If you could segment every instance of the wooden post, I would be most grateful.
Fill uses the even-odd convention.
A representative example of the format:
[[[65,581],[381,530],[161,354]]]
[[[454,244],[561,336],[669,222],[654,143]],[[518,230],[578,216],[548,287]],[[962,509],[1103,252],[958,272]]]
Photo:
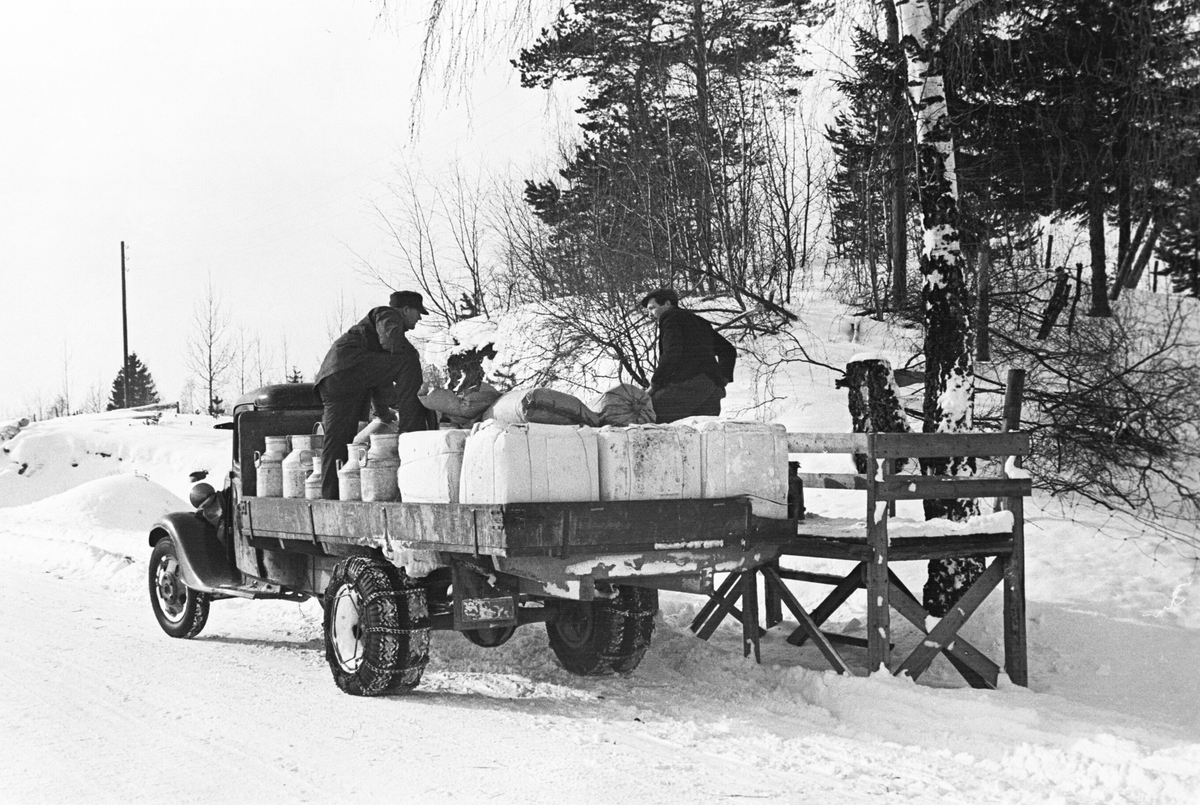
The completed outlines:
[[[1001,426],[1001,432],[1020,431],[1021,412],[1025,375],[1025,369],[1009,369],[1007,376],[1004,403]],[[996,512],[1006,509],[1008,499],[996,498],[993,507]],[[1014,456],[1014,464],[1017,468],[1022,466],[1022,456]]]
[[[743,643],[744,656],[748,656],[753,652],[756,663],[761,662],[758,608],[758,570],[753,568],[743,572],[742,603]]]
[[[1006,503],[1013,516],[1013,549],[1004,566],[1004,590],[1003,601],[1005,628],[1005,669],[1012,683],[1025,687],[1029,685],[1028,674],[1026,620],[1026,604],[1024,582],[1023,497],[1013,495]]]
[[[1025,369],[1010,369],[1007,374],[1001,431],[1006,432],[1019,431],[1020,427],[1025,375]],[[1021,466],[1021,456],[1016,456],[1016,466]]]
[[[129,353],[127,319],[126,282],[125,241],[120,241],[121,263],[121,288],[123,343],[123,392],[122,408],[131,408],[129,398]]]
[[[890,630],[887,515],[886,511],[880,512],[876,502],[876,478],[879,472],[879,468],[875,453],[875,438],[873,434],[868,436],[867,469],[867,540],[870,551],[866,573],[867,613],[868,669],[872,674],[881,667],[888,668],[890,661]]]
[[[782,607],[782,602],[778,591],[775,585],[767,583],[765,576],[763,589],[764,597],[764,609],[765,627],[769,629],[783,622]],[[765,566],[772,568],[777,574],[780,567],[779,559],[772,561]]]

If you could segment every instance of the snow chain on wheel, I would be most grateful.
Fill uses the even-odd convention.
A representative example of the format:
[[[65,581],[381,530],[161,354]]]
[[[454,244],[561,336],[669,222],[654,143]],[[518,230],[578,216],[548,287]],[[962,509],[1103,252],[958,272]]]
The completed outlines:
[[[184,583],[175,544],[170,537],[163,537],[154,546],[148,569],[148,579],[151,604],[157,621],[165,633],[172,637],[187,639],[193,638],[202,631],[207,621],[211,599],[208,594],[188,588]]]
[[[574,674],[591,676],[630,672],[638,666],[650,644],[654,628],[654,616],[658,608],[658,592],[654,589],[624,586],[618,586],[616,598],[596,599],[590,602],[560,601],[557,619],[547,624],[550,646],[566,670]]]
[[[338,687],[350,695],[373,696],[391,692],[405,692],[417,686],[428,660],[430,625],[424,587],[414,584],[397,568],[381,559],[357,556],[341,561],[335,568],[324,595],[324,628],[327,659]]]

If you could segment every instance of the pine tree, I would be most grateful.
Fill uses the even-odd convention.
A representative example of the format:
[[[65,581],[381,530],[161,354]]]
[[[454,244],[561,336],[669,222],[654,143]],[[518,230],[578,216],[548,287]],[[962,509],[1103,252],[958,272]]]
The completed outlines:
[[[135,353],[131,353],[128,362],[128,401],[125,397],[125,383],[126,371],[123,367],[118,373],[113,383],[109,402],[105,410],[113,410],[153,404],[160,401],[153,379],[147,367],[143,364]]]
[[[290,384],[298,384],[304,382],[302,374],[298,367],[294,367],[287,377],[286,382]]]
[[[588,83],[582,99],[582,141],[559,172],[563,181],[527,182],[525,201],[552,233],[550,255],[555,275],[542,282],[548,293],[578,293],[600,273],[633,289],[671,283],[686,287],[763,290],[755,274],[775,261],[760,260],[751,191],[764,160],[757,131],[765,111],[780,104],[802,75],[795,65],[792,27],[814,13],[807,2],[768,0],[751,9],[742,3],[717,0],[578,0],[516,60],[524,87],[549,87],[557,81],[583,79]],[[602,290],[608,296],[626,289],[611,285]]]

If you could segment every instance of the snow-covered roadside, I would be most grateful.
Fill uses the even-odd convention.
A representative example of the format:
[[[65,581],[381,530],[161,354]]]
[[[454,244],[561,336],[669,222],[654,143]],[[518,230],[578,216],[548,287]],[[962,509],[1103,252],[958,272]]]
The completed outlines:
[[[147,526],[162,512],[183,509],[193,472],[219,479],[228,468],[230,436],[206,417],[164,416],[155,424],[113,414],[36,422],[4,445],[0,461],[1,629],[15,647],[0,664],[0,800],[19,802],[224,802],[322,802],[347,795],[357,801],[476,802],[496,799],[553,803],[594,802],[599,798],[638,802],[690,803],[749,798],[772,802],[1200,803],[1200,595],[1194,595],[1195,561],[1139,538],[1137,526],[1087,508],[1066,511],[1040,498],[1027,504],[1027,569],[1031,689],[972,690],[939,658],[918,684],[883,674],[845,679],[831,673],[816,650],[786,645],[787,623],[767,634],[761,666],[742,659],[740,631],[727,623],[706,643],[686,631],[701,599],[664,592],[656,637],[642,665],[630,677],[582,678],[566,674],[553,659],[542,627],[526,627],[500,649],[482,650],[454,633],[434,633],[431,663],[420,687],[410,696],[360,700],[339,693],[325,664],[318,603],[216,601],[206,630],[194,641],[170,640],[157,628],[146,597]],[[798,363],[761,385],[732,387],[728,412],[783,421],[790,430],[843,431],[849,427],[843,397],[824,370]],[[806,316],[816,357],[836,366],[864,347],[840,340],[835,307],[813,305]],[[964,636],[997,657],[1002,641],[997,592],[970,622]],[[813,493],[808,508],[829,517],[861,516],[860,501]],[[854,597],[830,628],[861,634],[864,604]],[[924,581],[921,563],[896,568],[912,589]],[[826,589],[793,584],[800,601],[813,606]],[[812,458],[806,470],[844,470],[833,456]],[[897,623],[898,653],[914,645],[919,635]],[[814,559],[808,569],[835,569]]]
[[[1126,598],[1092,599],[1099,586],[1057,567],[1054,603],[1030,595],[1031,691],[1007,685],[994,692],[967,690],[946,666],[937,666],[918,684],[881,674],[845,679],[827,671],[814,649],[796,650],[784,642],[788,626],[771,630],[760,667],[741,658],[738,631],[724,627],[706,644],[685,629],[700,599],[667,593],[653,647],[631,677],[588,679],[571,676],[556,666],[540,627],[525,627],[508,645],[488,651],[454,634],[437,633],[426,678],[414,696],[364,702],[339,694],[324,663],[318,604],[217,601],[205,632],[194,641],[173,641],[157,630],[145,596],[146,520],[183,503],[151,481],[130,475],[101,478],[35,504],[0,509],[0,538],[17,558],[0,582],[9,593],[0,626],[22,650],[1,666],[7,703],[0,727],[18,749],[0,761],[0,788],[23,794],[17,801],[147,801],[152,795],[213,802],[213,789],[189,781],[206,764],[226,768],[261,801],[322,801],[333,790],[354,789],[365,802],[382,800],[400,784],[422,801],[486,801],[492,794],[535,802],[584,802],[595,789],[632,801],[693,802],[745,796],[777,802],[963,802],[1187,802],[1200,800],[1200,728],[1195,709],[1200,640],[1182,623],[1138,622],[1144,587],[1169,585],[1166,574],[1133,573],[1136,558],[1115,552],[1091,571],[1141,579]],[[179,774],[167,775],[121,758],[147,756],[173,733],[186,739],[192,751]],[[99,775],[113,795],[71,798],[85,769]],[[987,650],[998,640],[999,613],[991,611],[969,639]],[[1073,549],[1065,526],[1045,536],[1065,554]],[[48,770],[36,784],[18,775],[32,766]],[[328,757],[332,733],[346,760]],[[84,712],[96,725],[87,727],[67,713]],[[394,751],[417,741],[422,751]]]

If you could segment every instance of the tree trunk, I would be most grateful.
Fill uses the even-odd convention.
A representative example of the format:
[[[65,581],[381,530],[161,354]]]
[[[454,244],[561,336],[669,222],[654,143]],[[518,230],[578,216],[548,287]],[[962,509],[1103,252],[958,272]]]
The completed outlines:
[[[880,358],[867,358],[847,363],[844,377],[835,382],[837,387],[846,388],[848,392],[848,406],[852,421],[852,431],[856,433],[868,433],[883,432],[906,433],[911,431],[900,403],[891,365],[887,360]],[[856,472],[869,473],[866,454],[854,454]],[[899,466],[889,469],[890,472],[899,472]],[[896,463],[901,464],[905,460],[899,459]]]
[[[891,175],[890,199],[891,217],[890,249],[892,273],[892,308],[898,312],[905,307],[907,299],[907,199],[908,187],[905,167],[906,139],[903,135],[905,106],[905,65],[902,59],[897,65],[892,103],[892,141],[890,145]],[[889,44],[896,46],[900,44],[899,23],[895,8],[890,0],[885,0],[883,4]]]
[[[925,432],[957,432],[972,428],[974,381],[968,311],[968,295],[962,269],[955,148],[946,105],[940,49],[942,34],[928,0],[894,0],[908,66],[908,88],[916,124],[919,192],[924,236],[920,263],[925,319],[926,384],[923,411]],[[944,615],[984,567],[979,557],[930,561],[930,577],[925,587],[925,608],[935,616]],[[967,499],[925,501],[925,517],[962,520],[978,511],[974,500]],[[973,475],[973,461],[961,459],[921,460],[922,473],[932,475]]]
[[[1091,262],[1091,307],[1087,315],[1094,317],[1112,317],[1108,296],[1104,224],[1104,198],[1102,185],[1096,179],[1089,190],[1088,209],[1089,239]]]
[[[696,102],[698,147],[703,168],[703,174],[699,212],[702,243],[701,247],[705,270],[704,279],[708,293],[715,293],[717,289],[715,280],[712,275],[715,269],[713,265],[714,251],[712,231],[712,219],[714,194],[712,188],[712,164],[709,151],[709,142],[707,54],[705,36],[705,17],[704,0],[693,0],[693,33],[695,53]]]

